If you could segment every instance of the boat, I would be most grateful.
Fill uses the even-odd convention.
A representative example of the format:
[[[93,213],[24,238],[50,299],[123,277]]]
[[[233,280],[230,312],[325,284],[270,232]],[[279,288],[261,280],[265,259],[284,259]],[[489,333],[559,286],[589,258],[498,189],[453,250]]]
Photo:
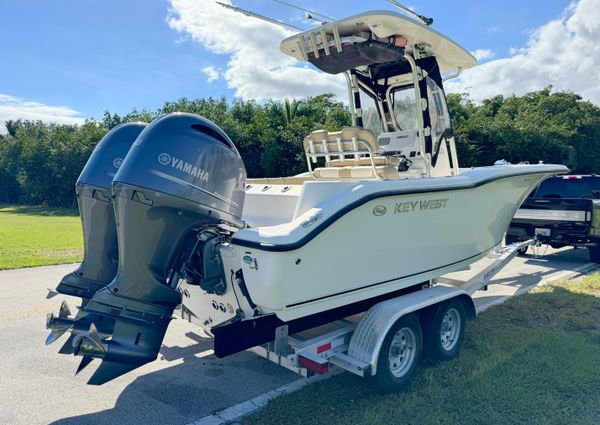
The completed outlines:
[[[417,291],[441,276],[466,269],[501,245],[510,221],[527,194],[545,178],[569,171],[563,164],[510,164],[503,160],[486,167],[460,167],[443,86],[443,80],[477,64],[469,52],[427,24],[393,11],[370,11],[327,23],[289,37],[281,42],[281,52],[328,73],[345,75],[353,126],[334,131],[316,129],[303,140],[308,171],[299,175],[274,178],[249,179],[234,142],[215,124],[199,116],[179,112],[158,117],[138,134],[111,181],[112,195],[101,205],[114,208],[114,225],[106,221],[106,214],[92,216],[79,197],[86,241],[92,229],[105,229],[106,234],[116,234],[118,255],[115,277],[88,284],[81,270],[57,288],[60,293],[82,296],[82,306],[75,317],[65,303],[57,316],[48,314],[49,343],[66,333],[70,335],[60,352],[82,356],[79,372],[96,357],[103,361],[88,383],[99,385],[155,359],[175,308],[181,304],[181,316],[200,325],[214,340],[214,354],[220,357],[275,340],[282,329],[291,334],[364,311],[383,301]],[[114,135],[100,146],[85,170],[87,176],[100,171],[112,157]],[[98,261],[102,243],[87,243],[84,262],[89,269]],[[93,194],[88,180],[82,179],[78,191]]]

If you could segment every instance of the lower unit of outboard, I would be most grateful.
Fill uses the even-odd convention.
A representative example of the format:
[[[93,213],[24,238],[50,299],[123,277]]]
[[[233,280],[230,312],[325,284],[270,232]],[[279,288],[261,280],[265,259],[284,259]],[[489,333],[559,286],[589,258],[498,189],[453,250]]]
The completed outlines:
[[[154,120],[138,137],[113,180],[112,191],[116,220],[119,258],[117,274],[110,284],[96,292],[82,310],[83,316],[78,321],[80,325],[73,327],[84,331],[73,330],[73,344],[75,353],[83,356],[81,368],[88,364],[93,357],[104,360],[90,380],[89,384],[101,384],[155,359],[159,350],[174,309],[182,300],[176,286],[193,251],[197,247],[199,235],[224,233],[221,226],[240,227],[246,174],[240,155],[228,137],[213,123],[196,115],[177,113],[162,116]]]

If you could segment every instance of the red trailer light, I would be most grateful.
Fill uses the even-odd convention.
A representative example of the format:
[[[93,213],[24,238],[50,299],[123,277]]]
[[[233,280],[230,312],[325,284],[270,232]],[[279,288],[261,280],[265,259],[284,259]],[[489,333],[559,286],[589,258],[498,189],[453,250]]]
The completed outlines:
[[[319,354],[323,352],[331,349],[332,347],[331,341],[327,343],[318,347],[317,348],[317,354]]]
[[[573,175],[569,175],[567,176],[563,176],[563,179],[580,179],[583,177],[581,176]]]
[[[301,356],[298,357],[300,366],[312,371],[316,373],[321,375],[329,373],[329,363],[319,363],[311,359]]]

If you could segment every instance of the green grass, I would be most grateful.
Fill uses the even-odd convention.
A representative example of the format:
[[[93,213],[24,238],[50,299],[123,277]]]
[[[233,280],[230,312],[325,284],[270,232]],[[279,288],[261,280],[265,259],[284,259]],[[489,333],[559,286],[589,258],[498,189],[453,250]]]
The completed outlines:
[[[600,273],[581,280],[560,282],[537,289],[531,293],[510,300],[483,313],[475,324],[468,325],[465,342],[458,359],[449,362],[436,364],[424,363],[410,386],[402,393],[387,396],[375,393],[363,379],[346,373],[307,387],[300,391],[274,400],[261,411],[245,420],[246,424],[392,424],[600,424]]]
[[[17,268],[66,263],[81,261],[83,250],[81,223],[76,210],[0,204],[0,270]]]

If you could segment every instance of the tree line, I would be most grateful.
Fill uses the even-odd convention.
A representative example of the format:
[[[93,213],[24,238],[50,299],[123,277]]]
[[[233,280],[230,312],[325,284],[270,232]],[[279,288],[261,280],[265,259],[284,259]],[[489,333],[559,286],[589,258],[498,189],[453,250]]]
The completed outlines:
[[[18,120],[6,121],[7,134],[0,136],[0,202],[37,204],[68,207],[76,206],[74,191],[75,181],[95,146],[108,130],[121,123],[133,121],[149,122],[161,114],[178,111],[194,113],[206,117],[221,127],[235,143],[245,163],[249,177],[293,175],[307,170],[301,142],[312,130],[324,128],[332,131],[350,125],[350,114],[346,106],[328,94],[297,101],[271,101],[260,104],[254,101],[215,99],[183,99],[166,103],[155,111],[135,109],[123,116],[106,112],[101,120],[89,120],[81,125],[64,125]],[[490,165],[500,158],[515,163],[523,161],[566,164],[576,173],[592,173],[600,171],[600,108],[569,92],[554,92],[549,88],[521,96],[495,97],[476,104],[465,94],[448,94],[448,103],[461,166]]]

